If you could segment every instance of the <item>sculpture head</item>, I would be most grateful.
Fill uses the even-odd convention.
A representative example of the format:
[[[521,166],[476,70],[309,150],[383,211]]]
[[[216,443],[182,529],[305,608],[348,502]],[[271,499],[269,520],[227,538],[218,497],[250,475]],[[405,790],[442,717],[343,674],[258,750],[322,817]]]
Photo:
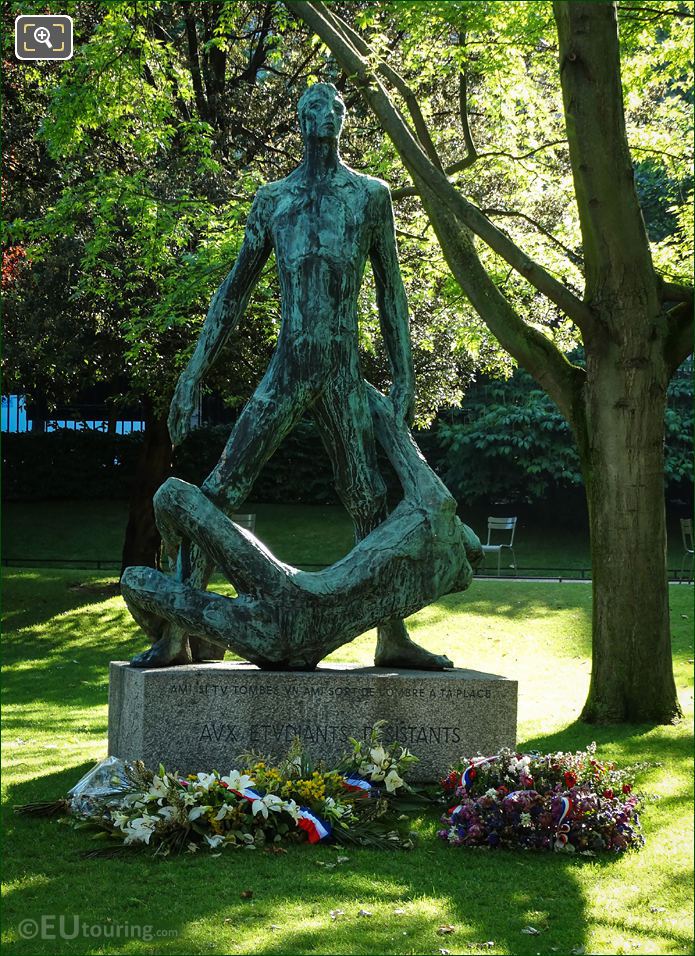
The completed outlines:
[[[298,111],[300,127],[305,142],[310,139],[339,139],[344,123],[346,112],[345,105],[339,92],[333,84],[327,83],[315,83],[304,92],[298,101]]]

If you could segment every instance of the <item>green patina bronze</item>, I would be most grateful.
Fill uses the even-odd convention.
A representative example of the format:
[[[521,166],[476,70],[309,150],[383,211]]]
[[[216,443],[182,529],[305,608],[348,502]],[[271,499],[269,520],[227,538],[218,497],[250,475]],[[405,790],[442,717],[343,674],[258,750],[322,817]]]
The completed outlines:
[[[479,541],[455,516],[455,501],[425,463],[409,435],[414,389],[407,304],[399,267],[390,194],[384,182],[353,171],[343,163],[337,149],[346,111],[339,93],[331,84],[314,84],[300,98],[299,116],[305,147],[304,162],[285,179],[262,187],[255,196],[239,258],[213,298],[196,350],[177,384],[168,423],[174,445],[187,435],[198,387],[241,317],[261,270],[274,249],[281,287],[282,321],[277,346],[266,374],[235,425],[219,463],[200,489],[172,478],[156,494],[155,511],[165,547],[176,567],[170,576],[145,568],[128,568],[121,589],[133,615],[153,640],[153,646],[131,662],[136,666],[152,667],[220,657],[227,647],[263,667],[307,668],[372,626],[378,626],[375,664],[395,667],[440,668],[453,666],[447,657],[432,654],[411,641],[401,619],[445,593],[469,586],[471,563],[480,559]],[[260,543],[226,517],[242,505],[263,465],[305,412],[314,417],[331,460],[338,492],[354,522],[357,544],[349,555],[325,571],[307,575],[278,561]],[[368,257],[372,263],[382,330],[394,381],[387,399],[369,387],[362,378],[358,354],[357,300]],[[377,465],[375,431],[405,490],[402,503],[387,517],[385,487]],[[213,567],[218,565],[239,592],[235,600],[205,591]]]

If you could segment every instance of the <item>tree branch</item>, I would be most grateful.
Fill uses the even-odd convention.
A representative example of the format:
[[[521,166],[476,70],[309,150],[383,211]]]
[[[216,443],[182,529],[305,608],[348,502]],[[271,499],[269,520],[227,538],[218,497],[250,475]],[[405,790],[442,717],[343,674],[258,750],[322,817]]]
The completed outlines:
[[[519,218],[523,219],[533,226],[543,235],[551,241],[567,255],[571,262],[581,268],[583,267],[583,257],[556,238],[553,234],[534,219],[526,214],[519,211],[485,207],[482,211],[484,214],[494,216]]]
[[[402,97],[407,107],[413,123],[417,139],[429,158],[438,169],[442,170],[441,162],[416,98],[403,78],[388,64],[372,50],[363,38],[344,21],[337,16],[326,6],[322,4],[324,17],[345,39],[358,53],[374,62],[375,67],[394,87]]]
[[[310,26],[330,48],[343,69],[350,75],[381,122],[418,188],[418,182],[424,182],[464,225],[475,233],[537,289],[544,294],[572,319],[584,334],[594,326],[595,320],[591,310],[566,287],[526,254],[455,189],[442,170],[434,165],[393,103],[367,58],[360,53],[347,37],[355,34],[341,21],[337,27],[338,18],[318,0],[285,0],[287,6]],[[369,47],[359,38],[360,47],[369,51]]]
[[[230,80],[230,87],[236,87],[242,82],[253,84],[256,80],[257,74],[263,65],[268,51],[266,40],[271,29],[273,10],[272,4],[268,3],[265,8],[262,21],[256,33],[257,37],[256,45],[247,65],[242,72]]]
[[[662,282],[661,287],[661,300],[669,302],[691,302],[693,298],[693,287],[677,283],[667,282]]]
[[[478,157],[477,150],[471,132],[468,111],[468,78],[466,65],[463,61],[459,73],[459,109],[460,119],[466,150],[466,155],[457,165],[462,169],[467,168],[475,162]],[[460,47],[465,50],[466,42],[466,34],[465,30],[459,34],[458,41]],[[452,173],[447,169],[447,175]]]
[[[509,159],[516,162],[521,161],[545,149],[558,145],[567,144],[565,139],[546,143],[527,152],[519,155],[512,154],[505,151],[493,151],[481,153],[476,153],[475,161],[491,158],[501,157]],[[448,177],[471,166],[472,162],[466,157],[444,168],[444,172]],[[397,199],[409,196],[417,195],[417,190],[412,186],[410,187],[402,187],[392,191],[392,199]]]
[[[664,354],[670,378],[682,363],[693,351],[693,300],[691,295],[690,301],[680,303],[667,313],[668,330],[664,342]]]
[[[682,19],[693,19],[694,15],[686,11],[675,8],[651,7],[646,5],[642,6],[630,6],[620,3],[619,8],[620,13],[626,11],[641,14],[645,12],[654,14],[650,17],[632,17],[629,19],[638,20],[651,21],[662,16],[672,16]]]
[[[209,117],[208,106],[203,88],[200,61],[198,51],[198,40],[194,15],[187,12],[184,18],[187,40],[189,65],[197,110],[201,119],[207,121]]]

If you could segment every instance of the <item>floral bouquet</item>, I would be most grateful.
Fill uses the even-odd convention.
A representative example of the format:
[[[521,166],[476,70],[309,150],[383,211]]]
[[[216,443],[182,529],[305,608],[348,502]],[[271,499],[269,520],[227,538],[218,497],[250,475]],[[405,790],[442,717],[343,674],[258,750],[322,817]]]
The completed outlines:
[[[379,790],[382,783],[386,793],[395,795],[401,791],[411,791],[410,786],[404,781],[409,769],[420,759],[396,742],[384,747],[382,739],[382,731],[387,721],[380,721],[375,724],[367,741],[361,742],[349,737],[353,750],[346,763],[346,782],[349,787],[369,793],[374,790]]]
[[[223,776],[215,770],[184,776],[166,771],[162,765],[155,773],[139,762],[127,763],[110,756],[87,773],[70,792],[67,800],[18,808],[19,812],[37,815],[69,814],[76,826],[98,830],[97,836],[111,838],[114,842],[87,855],[110,855],[128,848],[150,848],[159,854],[196,850],[201,846],[216,850],[225,847],[255,849],[294,840],[315,843],[330,839],[338,843],[393,848],[411,848],[414,840],[404,825],[407,821],[395,804],[399,795],[409,789],[403,777],[416,758],[397,744],[385,749],[381,743],[381,727],[377,725],[366,742],[351,741],[353,753],[343,758],[336,770],[313,766],[297,740],[285,759],[277,764],[253,754],[242,756],[242,768]]]
[[[593,855],[602,851],[618,853],[643,846],[639,815],[643,797],[634,793],[634,782],[628,771],[597,761],[593,743],[585,750],[574,753],[522,754],[505,749],[491,757],[470,758],[451,771],[442,784],[447,799],[456,801],[442,818],[445,827],[438,835],[452,846],[500,847],[545,850]]]

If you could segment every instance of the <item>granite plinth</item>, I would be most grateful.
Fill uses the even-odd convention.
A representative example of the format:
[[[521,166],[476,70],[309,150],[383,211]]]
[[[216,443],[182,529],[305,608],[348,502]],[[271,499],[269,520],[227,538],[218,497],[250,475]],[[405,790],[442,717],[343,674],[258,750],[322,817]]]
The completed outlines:
[[[497,675],[462,669],[440,672],[324,664],[314,672],[262,671],[249,663],[221,662],[156,669],[132,668],[125,662],[111,662],[109,697],[109,754],[128,760],[140,759],[149,767],[163,766],[186,773],[215,769],[225,773],[235,766],[237,755],[252,750],[276,757],[284,755],[295,736],[299,736],[312,757],[331,763],[349,750],[348,737],[363,738],[377,720],[385,720],[384,740],[398,740],[421,759],[411,774],[412,781],[435,780],[462,756],[493,753],[503,747],[516,746],[517,683]]]

